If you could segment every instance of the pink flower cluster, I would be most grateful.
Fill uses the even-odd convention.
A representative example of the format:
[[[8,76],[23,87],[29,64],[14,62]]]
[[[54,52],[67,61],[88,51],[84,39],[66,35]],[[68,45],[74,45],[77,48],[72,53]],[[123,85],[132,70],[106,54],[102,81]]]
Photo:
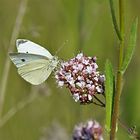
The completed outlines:
[[[60,69],[56,71],[56,77],[58,85],[61,87],[65,85],[68,89],[69,88],[75,101],[77,102],[78,101],[83,104],[87,103],[91,103],[93,101],[93,97],[96,93],[100,94],[104,94],[104,82],[105,78],[103,74],[102,76],[97,70],[98,66],[96,63],[96,57],[88,57],[84,55],[82,54],[84,53],[80,53],[74,58],[73,58],[66,62],[61,63]]]
[[[89,121],[88,121],[84,124],[82,123],[78,125],[75,126],[73,134],[73,140],[103,140],[102,133],[103,132],[102,128],[98,122],[97,121],[93,121],[91,120]]]

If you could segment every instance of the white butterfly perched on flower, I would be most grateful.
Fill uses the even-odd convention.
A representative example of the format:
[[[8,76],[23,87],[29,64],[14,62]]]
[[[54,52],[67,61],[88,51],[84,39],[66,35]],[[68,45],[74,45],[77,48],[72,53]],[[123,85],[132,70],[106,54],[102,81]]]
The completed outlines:
[[[28,82],[34,85],[38,85],[44,82],[49,76],[52,72],[57,66],[59,62],[58,59],[58,57],[54,56],[51,55],[49,51],[37,44],[25,39],[19,39],[16,41],[16,45],[18,52],[16,53],[9,53],[10,58],[17,68],[19,73],[23,79],[24,79]]]

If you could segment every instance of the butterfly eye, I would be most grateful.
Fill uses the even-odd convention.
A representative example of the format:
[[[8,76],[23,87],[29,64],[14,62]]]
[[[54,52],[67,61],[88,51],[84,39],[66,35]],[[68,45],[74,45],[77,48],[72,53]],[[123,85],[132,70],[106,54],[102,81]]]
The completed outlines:
[[[21,59],[22,62],[25,62],[25,59]]]

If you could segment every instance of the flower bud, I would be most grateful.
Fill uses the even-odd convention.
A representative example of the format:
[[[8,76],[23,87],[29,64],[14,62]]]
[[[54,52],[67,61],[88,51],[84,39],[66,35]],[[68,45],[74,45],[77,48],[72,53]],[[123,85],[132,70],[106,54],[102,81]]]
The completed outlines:
[[[93,121],[91,120],[89,121],[88,121],[84,124],[82,123],[78,125],[75,126],[73,134],[73,140],[103,140],[102,133],[102,128],[97,121]]]

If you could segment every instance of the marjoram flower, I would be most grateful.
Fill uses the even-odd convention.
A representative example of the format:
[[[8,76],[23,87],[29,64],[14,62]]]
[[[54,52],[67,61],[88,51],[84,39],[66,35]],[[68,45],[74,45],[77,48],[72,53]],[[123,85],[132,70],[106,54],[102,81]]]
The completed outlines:
[[[97,121],[93,121],[91,120],[89,121],[88,121],[84,124],[82,123],[78,125],[75,126],[73,134],[73,140],[103,140],[102,133],[103,132],[102,128],[98,122]]]
[[[65,85],[71,92],[73,97],[76,102],[78,101],[82,104],[91,103],[93,102],[93,98],[95,94],[104,94],[104,86],[105,76],[99,73],[99,71],[97,71],[98,66],[96,63],[96,57],[88,57],[83,54],[83,53],[79,53],[75,58],[73,58],[66,62],[62,62],[60,65],[60,69],[57,70],[56,73],[55,77],[57,80],[58,85],[61,87]]]

